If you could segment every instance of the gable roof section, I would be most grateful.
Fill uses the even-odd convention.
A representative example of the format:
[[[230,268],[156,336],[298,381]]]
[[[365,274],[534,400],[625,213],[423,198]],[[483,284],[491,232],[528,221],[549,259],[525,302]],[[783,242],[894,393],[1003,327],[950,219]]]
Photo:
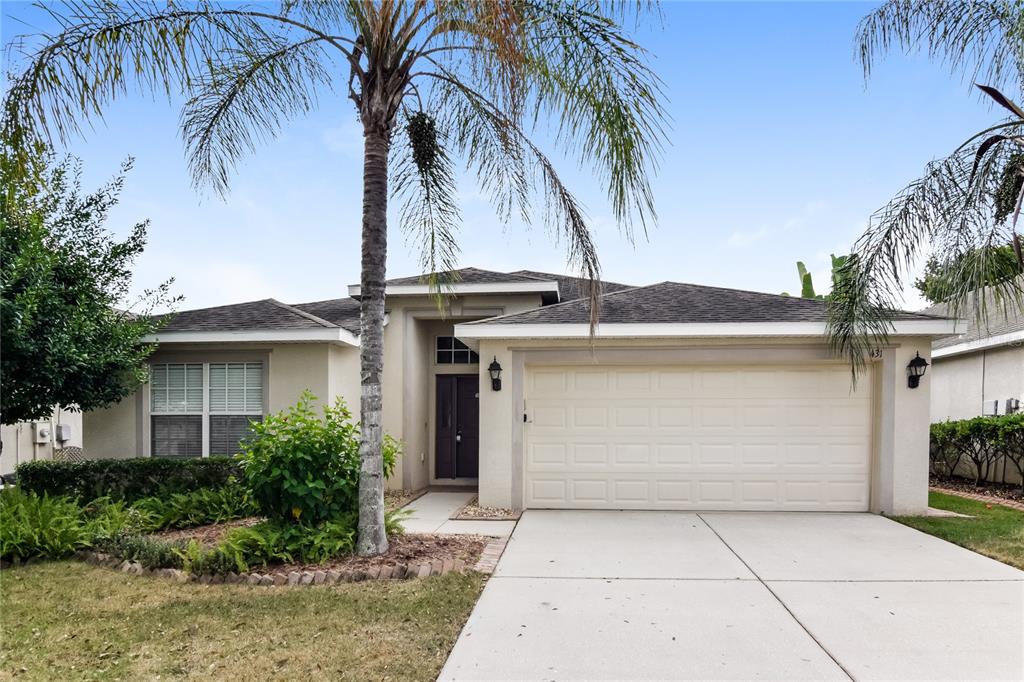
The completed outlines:
[[[294,304],[293,307],[313,315],[336,325],[356,334],[360,333],[360,304],[358,300],[351,298],[340,298],[314,302]]]
[[[552,278],[538,277],[524,271],[516,273],[505,273],[480,269],[471,267],[454,270],[451,274],[456,275],[456,282],[468,284],[495,283],[556,281]],[[385,285],[405,285],[428,284],[427,274],[385,280]]]
[[[957,327],[958,335],[936,340],[933,344],[933,356],[940,357],[965,353],[1016,343],[1024,344],[1024,310],[1010,302],[1005,305],[997,303],[989,292],[984,317],[979,321],[976,314],[976,307],[964,312],[964,319]],[[941,303],[928,308],[921,312],[934,315],[947,316],[951,313],[949,304]]]
[[[577,299],[587,298],[589,282],[583,278],[526,270],[520,270],[509,274],[533,277],[541,280],[554,281],[558,284],[561,301],[565,302]],[[601,285],[603,294],[634,288],[633,286],[614,282],[602,281]]]
[[[245,303],[182,311],[162,316],[168,318],[167,324],[145,341],[175,342],[268,341],[337,341],[358,346],[358,341],[351,331],[309,312],[273,299],[264,299]]]
[[[447,273],[455,276],[454,281],[441,287],[442,293],[456,295],[483,294],[521,294],[532,293],[541,294],[543,303],[552,303],[558,300],[559,288],[556,280],[547,280],[522,274],[498,272],[473,268],[464,268]],[[437,292],[428,282],[428,274],[385,280],[386,296],[416,296],[431,295]],[[356,284],[348,287],[349,296],[359,298],[362,286]]]
[[[824,334],[827,317],[827,302],[823,301],[747,291],[671,282],[622,290],[602,295],[598,336],[770,336],[777,335],[818,336]],[[456,335],[464,338],[542,337],[581,338],[589,335],[589,304],[584,298],[529,311],[456,325]],[[895,317],[896,333],[951,334],[953,321],[921,313],[901,312]]]

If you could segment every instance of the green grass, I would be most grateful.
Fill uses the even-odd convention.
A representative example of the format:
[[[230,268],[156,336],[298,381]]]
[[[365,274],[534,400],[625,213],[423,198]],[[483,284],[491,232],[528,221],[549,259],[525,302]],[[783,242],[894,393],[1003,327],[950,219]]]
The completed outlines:
[[[1024,569],[1024,512],[997,505],[989,507],[985,503],[932,491],[929,495],[929,505],[936,508],[969,515],[975,518],[904,516],[895,518],[899,522],[1018,568]]]
[[[481,591],[484,579],[478,574],[453,574],[420,580],[369,582],[318,587],[260,588],[231,585],[178,584],[165,579],[131,576],[77,562],[65,561],[30,565],[2,572],[0,586],[0,679],[57,680],[175,679],[370,680],[431,680],[435,679]]]

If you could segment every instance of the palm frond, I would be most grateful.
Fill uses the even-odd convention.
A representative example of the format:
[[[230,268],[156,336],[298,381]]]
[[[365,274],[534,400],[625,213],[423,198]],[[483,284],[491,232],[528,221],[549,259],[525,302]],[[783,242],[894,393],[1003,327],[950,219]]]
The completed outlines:
[[[518,124],[484,96],[456,79],[440,74],[434,75],[442,82],[438,89],[450,120],[459,122],[452,140],[462,156],[467,159],[484,189],[495,195],[497,206],[518,206],[521,218],[529,225],[535,218],[532,207],[535,202],[543,207],[541,221],[556,240],[565,239],[568,264],[579,276],[592,284],[589,288],[591,325],[594,329],[599,321],[600,295],[600,264],[582,207],[560,178],[553,164]],[[494,182],[492,172],[508,180],[500,184]]]
[[[321,88],[331,90],[331,57],[323,47],[324,39],[314,36],[295,43],[276,37],[268,38],[261,44],[252,44],[241,50],[232,50],[221,56],[208,74],[197,80],[182,113],[182,135],[187,147],[189,166],[196,187],[209,184],[220,194],[226,194],[231,171],[245,153],[254,151],[257,144],[275,136],[280,130],[282,123],[314,108]]]
[[[435,293],[439,306],[443,303],[447,287],[455,282],[450,275],[456,270],[459,250],[456,231],[460,221],[454,165],[445,148],[445,131],[439,131],[433,119],[423,112],[417,112],[409,117],[393,148],[397,156],[395,173],[392,179],[392,193],[401,203],[399,217],[402,228],[420,250],[422,272],[427,273],[428,283]]]
[[[829,304],[828,334],[834,351],[850,359],[855,378],[870,351],[886,344],[893,317],[900,306],[899,291],[924,248],[931,245],[940,258],[940,268],[945,275],[948,303],[953,314],[972,309],[980,321],[985,315],[985,301],[974,307],[974,293],[990,285],[996,300],[1020,300],[1019,280],[1004,277],[999,260],[991,257],[994,247],[1008,244],[1013,238],[1013,226],[993,219],[993,200],[1009,155],[1018,148],[1012,142],[1024,129],[1024,121],[1006,127],[1011,144],[990,144],[982,155],[977,152],[989,141],[978,138],[946,158],[928,164],[923,175],[872,216],[868,228],[854,246],[853,255],[838,278],[842,285]]]
[[[1012,85],[1019,89],[1024,83],[1024,10],[1017,0],[888,0],[860,21],[856,36],[856,50],[866,77],[870,75],[876,59],[896,48],[906,51],[924,51],[932,58],[942,61],[952,73],[965,73],[974,81],[981,80],[996,87]]]

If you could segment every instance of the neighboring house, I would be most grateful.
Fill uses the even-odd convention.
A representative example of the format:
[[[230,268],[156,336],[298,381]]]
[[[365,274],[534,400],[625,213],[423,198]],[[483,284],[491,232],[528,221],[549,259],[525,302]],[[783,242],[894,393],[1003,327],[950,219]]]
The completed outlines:
[[[932,339],[952,332],[953,321],[915,313],[900,314],[890,339],[853,388],[848,365],[830,355],[825,338],[825,302],[670,282],[641,287],[604,283],[600,324],[592,336],[582,280],[530,271],[503,273],[468,268],[447,291],[442,310],[421,277],[388,280],[384,349],[384,429],[404,442],[404,451],[389,486],[415,489],[437,484],[478,486],[481,504],[502,507],[879,511],[887,513],[921,512],[926,508],[929,376],[915,390],[907,387],[907,365],[917,352],[927,359]],[[327,401],[341,395],[358,414],[358,286],[351,286],[347,298],[291,306],[270,300],[179,313],[158,336],[159,348],[152,358],[152,381],[131,400],[85,417],[85,447],[90,456],[199,456],[234,452],[249,420],[289,406],[305,388]],[[491,364],[501,365],[500,387],[488,374]]]
[[[1011,303],[1005,306],[997,304],[990,296],[981,320],[973,309],[963,314],[966,319],[956,330],[961,334],[935,340],[932,347],[932,383],[931,418],[933,422],[986,415],[1005,414],[1024,410],[1024,311]],[[993,470],[993,479],[1014,483],[1021,481],[1013,465],[1003,462]],[[947,317],[948,311],[946,304],[938,304],[922,312]]]
[[[72,457],[78,457],[77,451],[82,445],[82,414],[77,411],[56,407],[48,418],[36,421],[0,426],[0,442],[2,446],[0,453],[0,476],[13,473],[17,465],[29,461],[54,459],[55,451],[58,459],[64,451],[77,453]]]

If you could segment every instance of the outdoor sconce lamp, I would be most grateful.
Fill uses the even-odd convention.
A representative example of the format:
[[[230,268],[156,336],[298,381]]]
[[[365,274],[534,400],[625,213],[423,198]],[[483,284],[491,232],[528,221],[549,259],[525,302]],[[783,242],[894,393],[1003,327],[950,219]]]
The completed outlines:
[[[495,357],[488,367],[488,372],[490,376],[493,391],[501,391],[501,376],[502,368]]]
[[[908,377],[908,387],[912,389],[918,387],[920,379],[925,373],[929,364],[926,360],[920,357],[919,353],[916,353],[916,356],[909,362],[907,367]]]

